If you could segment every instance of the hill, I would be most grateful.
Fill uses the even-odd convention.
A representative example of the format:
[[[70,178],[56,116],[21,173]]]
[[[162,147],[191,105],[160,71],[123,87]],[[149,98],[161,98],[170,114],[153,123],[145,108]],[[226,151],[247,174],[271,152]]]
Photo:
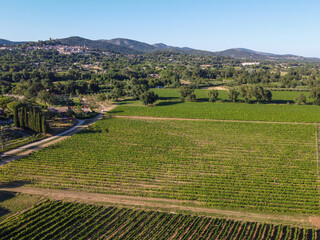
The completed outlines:
[[[106,40],[97,40],[107,42],[114,45],[121,47],[123,47],[135,50],[135,51],[140,52],[147,53],[155,50],[157,47],[154,46],[146,43],[128,39],[120,38],[114,38],[116,39]]]
[[[104,51],[108,51],[126,54],[137,54],[142,53],[142,52],[129,48],[125,46],[118,45],[111,43],[107,40],[92,40],[75,36],[67,38],[53,40],[54,42],[72,46],[85,46],[89,48],[102,50]]]
[[[297,60],[320,61],[316,58],[307,58],[300,56],[288,54],[282,55],[270,53],[261,52],[243,48],[234,48],[221,51],[214,52],[202,50],[195,49],[187,47],[181,47],[169,46],[163,43],[150,44],[134,40],[122,38],[117,38],[109,40],[92,40],[86,39],[79,37],[69,37],[71,38],[59,39],[55,40],[62,43],[70,45],[84,45],[91,48],[96,48],[101,50],[112,51],[127,54],[129,53],[134,54],[142,54],[159,51],[169,51],[187,54],[189,55],[210,56],[221,56],[239,59],[266,60]]]
[[[215,52],[215,55],[222,56],[227,56],[232,58],[243,59],[264,60],[305,60],[308,59],[301,56],[292,55],[288,54],[284,55],[274,54],[270,53],[260,52],[248,49],[242,48],[231,48],[233,49],[228,49],[223,51]]]
[[[258,60],[292,60],[315,61],[320,61],[320,59],[316,58],[308,58],[300,56],[288,54],[282,55],[270,53],[256,51],[248,49],[242,48],[236,48],[228,49],[223,51],[219,51],[213,52],[204,50],[200,50],[187,47],[181,47],[169,46],[163,43],[150,44],[134,40],[122,38],[117,38],[109,40],[92,40],[76,36],[66,38],[53,40],[53,42],[67,45],[72,46],[85,46],[89,48],[96,49],[124,54],[144,54],[152,52],[163,51],[169,51],[191,55],[206,56],[221,56],[239,59]],[[0,39],[0,44],[5,45],[15,45],[24,43],[28,42],[14,42],[4,39]]]
[[[4,39],[0,39],[0,46],[1,44],[4,45],[15,45],[27,43],[25,41],[19,42],[15,42]]]

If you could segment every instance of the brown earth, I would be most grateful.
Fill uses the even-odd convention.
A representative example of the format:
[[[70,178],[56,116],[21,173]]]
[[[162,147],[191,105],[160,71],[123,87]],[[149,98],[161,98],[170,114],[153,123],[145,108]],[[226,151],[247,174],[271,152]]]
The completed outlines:
[[[320,217],[312,216],[310,216],[309,219],[310,223],[311,223],[316,227],[320,229]]]
[[[223,90],[228,91],[228,88],[227,87],[218,86],[214,87],[207,87],[202,89],[211,90]]]

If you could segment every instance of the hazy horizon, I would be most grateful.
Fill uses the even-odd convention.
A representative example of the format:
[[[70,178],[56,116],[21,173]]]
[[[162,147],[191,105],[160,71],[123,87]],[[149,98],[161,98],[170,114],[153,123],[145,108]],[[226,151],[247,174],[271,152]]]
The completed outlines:
[[[257,51],[278,54],[291,54],[308,57],[320,57],[320,47],[318,43],[320,33],[316,31],[320,18],[317,12],[320,6],[320,2],[312,0],[306,1],[295,0],[291,1],[285,0],[280,2],[273,0],[263,3],[250,0],[241,2],[233,0],[223,2],[219,1],[200,0],[196,2],[189,0],[163,1],[159,2],[142,0],[138,1],[129,0],[109,1],[98,0],[89,2],[85,1],[63,1],[45,2],[38,0],[25,1],[21,0],[1,1],[3,12],[0,17],[0,37],[12,41],[33,41],[62,38],[73,36],[78,36],[94,40],[102,39],[125,38],[152,44],[157,43],[163,43],[170,46],[185,47],[210,51],[220,51],[232,48],[245,48]]]

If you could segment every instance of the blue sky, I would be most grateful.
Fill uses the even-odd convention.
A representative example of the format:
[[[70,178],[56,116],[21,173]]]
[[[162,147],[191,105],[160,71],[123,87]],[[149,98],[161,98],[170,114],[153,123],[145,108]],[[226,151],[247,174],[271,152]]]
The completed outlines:
[[[0,18],[0,38],[16,41],[21,40],[44,40],[51,38],[62,38],[72,36],[80,36],[91,39],[110,39],[119,37],[132,39],[149,43],[164,43],[168,45],[193,48],[213,51],[224,50],[230,48],[241,47],[261,51],[283,54],[288,53],[313,57],[320,57],[320,33],[319,29],[320,23],[320,1],[312,0],[270,0],[266,1],[252,0],[227,0],[221,1],[211,0],[164,0],[160,1],[132,0],[57,0],[53,1],[45,0],[0,0],[1,11]]]

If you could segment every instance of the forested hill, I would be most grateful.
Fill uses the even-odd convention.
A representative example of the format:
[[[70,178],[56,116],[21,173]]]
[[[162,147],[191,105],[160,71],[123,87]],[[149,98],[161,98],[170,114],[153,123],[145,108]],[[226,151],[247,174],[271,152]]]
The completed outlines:
[[[95,48],[103,50],[117,52],[125,54],[141,54],[159,51],[171,51],[180,53],[184,53],[189,55],[210,56],[222,56],[240,59],[265,60],[308,60],[319,61],[319,59],[313,58],[307,58],[300,56],[293,55],[289,54],[283,55],[254,51],[249,49],[241,48],[234,48],[222,51],[213,52],[209,51],[193,49],[194,48],[169,46],[163,43],[151,44],[146,43],[129,39],[119,38],[108,40],[91,40],[79,37],[71,37],[67,38],[54,40],[65,44],[72,45],[84,45],[91,48]]]
[[[109,40],[92,40],[76,36],[61,39],[57,39],[49,41],[44,41],[44,43],[54,43],[72,46],[84,46],[93,49],[99,49],[99,50],[112,52],[124,54],[143,54],[152,52],[163,51],[170,51],[178,53],[182,53],[190,55],[207,56],[223,56],[238,59],[263,60],[297,60],[316,61],[320,61],[320,59],[316,58],[308,58],[300,56],[288,54],[284,55],[275,54],[263,52],[254,51],[249,49],[241,48],[236,48],[228,49],[223,51],[211,52],[212,51],[199,50],[187,47],[179,47],[169,46],[163,43],[151,44],[146,43],[134,40],[121,38],[117,38]],[[14,45],[21,44],[27,42],[14,42],[3,39],[0,39],[0,45]]]
[[[114,52],[125,54],[141,54],[144,52],[137,49],[130,48],[122,45],[117,45],[112,43],[107,40],[92,40],[79,37],[74,36],[76,37],[72,37],[61,39],[57,39],[52,41],[59,43],[72,46],[84,46],[90,48],[97,49],[105,51],[109,51]]]
[[[190,48],[183,48],[168,46],[162,43],[153,45],[146,43],[128,39],[120,38],[113,39],[109,40],[91,40],[79,37],[68,37],[70,38],[58,39],[54,40],[55,42],[73,46],[85,46],[91,48],[95,48],[100,50],[109,51],[125,54],[142,54],[159,51],[171,51],[179,53],[183,53],[191,55],[210,56],[215,56],[215,53],[207,51],[198,50]]]
[[[305,60],[306,58],[299,56],[289,54],[283,55],[269,53],[254,51],[249,49],[241,48],[232,48],[234,49],[230,49],[218,52],[215,52],[215,55],[222,56],[227,56],[232,58],[243,59],[248,59],[267,60],[285,60],[283,59],[292,60]]]
[[[185,47],[183,48],[171,46],[169,46],[163,43],[159,43],[151,45],[149,44],[133,40],[120,38],[115,38],[117,39],[108,40],[108,42],[115,44],[119,46],[123,46],[140,51],[144,53],[148,53],[158,51],[171,51],[179,53],[183,53],[191,55],[208,56],[215,56],[215,53],[210,51],[198,50],[190,48]]]

